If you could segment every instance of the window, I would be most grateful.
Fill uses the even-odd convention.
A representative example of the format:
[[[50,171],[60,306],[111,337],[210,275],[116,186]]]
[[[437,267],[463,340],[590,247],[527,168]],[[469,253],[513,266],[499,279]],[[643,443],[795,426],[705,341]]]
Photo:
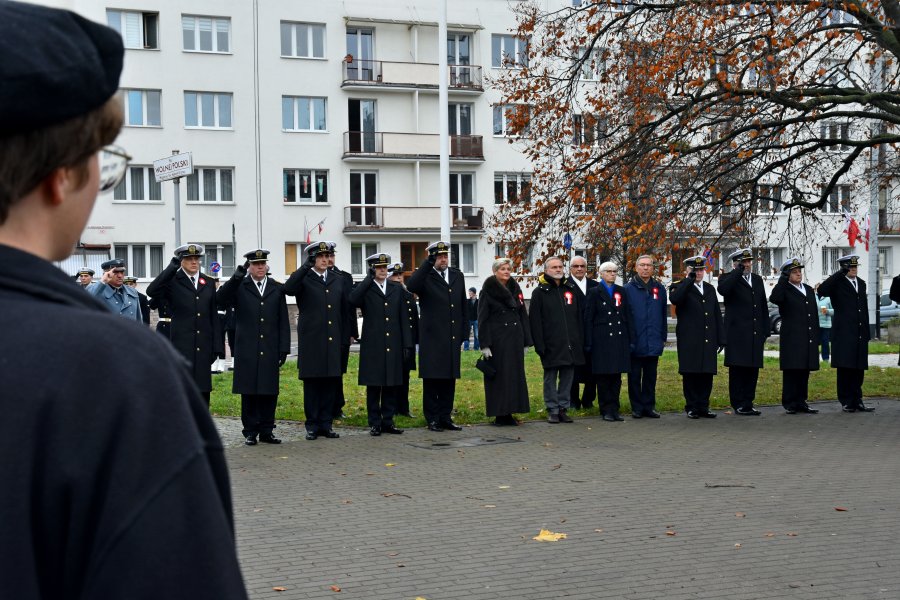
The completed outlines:
[[[234,273],[235,265],[235,256],[232,244],[228,243],[213,243],[204,243],[205,255],[201,258],[204,272],[210,273],[210,265],[215,262],[220,264],[221,270],[218,274],[219,277],[229,277]]]
[[[581,48],[579,58],[584,60],[581,65],[581,79],[594,81],[603,79],[607,71],[607,67],[604,48],[594,48],[590,50],[590,54],[585,59],[585,54],[589,52],[587,48]]]
[[[120,258],[126,261],[126,268],[129,275],[140,278],[153,278],[164,270],[163,244],[116,244],[113,251],[114,258]]]
[[[822,247],[822,272],[823,278],[838,270],[838,258],[850,254],[852,249],[848,247]]]
[[[472,122],[473,104],[449,103],[449,135],[472,135]]]
[[[283,169],[283,203],[309,203],[313,202],[320,203],[328,203],[328,170],[299,169]]]
[[[513,257],[509,245],[505,243],[499,243],[495,245],[495,258],[510,258],[513,262],[513,271],[521,273],[526,273],[531,272],[534,264],[534,258],[535,244],[528,244],[525,250],[525,255],[524,260],[517,260]]]
[[[299,23],[281,21],[281,57],[313,58],[325,58],[325,24]]]
[[[122,35],[124,46],[131,49],[158,49],[158,30],[159,14],[154,12],[123,11],[117,10],[107,10],[107,19],[108,25]]]
[[[493,135],[498,136],[509,136],[529,133],[528,113],[528,106],[517,104],[509,104],[505,105],[493,105]]]
[[[878,268],[881,275],[882,276],[894,274],[892,262],[892,247],[879,247],[879,257]]]
[[[162,201],[161,184],[155,181],[153,166],[129,166],[126,175],[113,191],[113,201]]]
[[[823,211],[827,213],[842,213],[844,208],[848,207],[850,203],[851,189],[851,185],[843,184],[834,187],[829,195],[828,199],[823,207]]]
[[[849,123],[824,122],[820,124],[820,139],[824,141],[831,140],[839,140],[843,142],[849,140]],[[850,150],[850,146],[843,143],[831,145],[827,147],[828,150],[846,152]]]
[[[233,168],[195,168],[193,173],[187,177],[187,202],[212,202],[229,203],[234,202],[233,193]]]
[[[282,130],[287,131],[326,131],[326,98],[282,96]]]
[[[231,30],[231,19],[226,17],[217,17],[182,15],[183,49],[187,51],[218,53],[228,53],[232,50],[230,44]]]
[[[752,271],[764,277],[777,276],[780,272],[780,268],[784,261],[784,248],[754,248],[753,252],[755,259],[752,264]]]
[[[530,201],[531,175],[527,173],[514,173],[495,172],[494,177],[494,198],[495,204],[515,203],[521,201],[526,203]]]
[[[231,93],[203,92],[184,92],[185,115],[185,127],[214,128],[232,128],[232,101],[233,97]]]
[[[512,35],[504,35],[494,34],[492,37],[492,67],[497,68],[507,68],[523,66],[527,66],[528,62],[527,55],[527,40],[522,39]]]
[[[474,173],[450,173],[450,201],[452,213],[452,220],[464,220],[477,214],[478,209],[473,207],[474,201]]]
[[[161,98],[161,92],[157,90],[124,89],[120,91],[125,115],[124,125],[128,126],[141,127],[161,127],[161,116],[160,112]]]
[[[452,267],[459,269],[466,275],[475,274],[475,243],[451,243],[450,263]]]
[[[378,224],[376,211],[377,199],[377,186],[378,172],[350,172],[350,215],[349,221],[351,225],[360,225],[373,226]]]
[[[607,136],[607,120],[592,114],[572,114],[573,124],[573,130],[572,145],[578,145],[595,146],[599,144],[600,140]]]
[[[378,244],[374,243],[351,243],[351,275],[365,275],[367,271],[367,266],[365,262],[365,258],[378,252]]]
[[[784,211],[784,206],[781,200],[782,191],[780,186],[771,184],[761,184],[756,186],[756,191],[755,208],[757,213],[779,213]]]

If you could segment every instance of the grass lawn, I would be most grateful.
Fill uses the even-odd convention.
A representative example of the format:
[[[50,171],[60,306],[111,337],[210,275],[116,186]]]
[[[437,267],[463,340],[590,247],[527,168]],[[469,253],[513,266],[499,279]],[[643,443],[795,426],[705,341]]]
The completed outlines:
[[[481,373],[473,367],[480,352],[470,350],[462,355],[462,379],[457,381],[454,419],[462,424],[486,422],[483,381]],[[681,390],[681,379],[677,372],[677,356],[675,352],[665,352],[660,360],[657,387],[657,409],[661,411],[683,411],[684,402]],[[276,419],[303,421],[302,383],[297,377],[296,363],[292,361],[283,365],[281,373],[281,386]],[[366,426],[365,388],[357,385],[358,354],[354,353],[350,356],[349,369],[343,380],[346,403],[344,425]],[[224,416],[240,416],[240,396],[231,394],[232,372],[213,376],[213,389],[211,397],[211,413]],[[878,367],[867,370],[863,391],[865,396],[896,396],[900,390],[900,368],[883,369]],[[539,357],[530,349],[525,360],[531,407],[531,413],[519,416],[529,420],[545,418],[542,394],[542,370]],[[781,379],[777,358],[767,358],[758,383],[756,405],[780,405]],[[834,400],[836,396],[835,371],[824,364],[822,369],[811,374],[809,386],[809,400]],[[397,425],[401,427],[425,426],[421,405],[421,381],[413,371],[410,384],[410,406],[417,418],[411,419],[397,416]],[[719,355],[719,374],[715,377],[711,401],[712,408],[729,408],[727,370],[722,364],[723,357]],[[629,414],[626,377],[624,375],[621,397],[622,414]],[[597,414],[597,408],[579,413],[584,414]]]
[[[898,344],[889,344],[884,340],[878,339],[880,340],[871,340],[868,344],[868,351],[870,355],[881,354],[889,354],[898,352]],[[777,342],[773,343],[766,342],[764,349],[766,350],[779,351],[779,345]],[[833,348],[833,340],[831,344]]]

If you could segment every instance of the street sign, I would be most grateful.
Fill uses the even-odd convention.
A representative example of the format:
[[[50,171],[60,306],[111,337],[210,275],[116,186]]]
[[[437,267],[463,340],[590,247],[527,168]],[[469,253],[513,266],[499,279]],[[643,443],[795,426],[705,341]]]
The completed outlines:
[[[221,267],[220,263],[216,262],[214,262],[209,265],[209,268],[212,273],[216,273],[220,272],[221,268]]]
[[[572,246],[572,238],[570,234],[566,233],[564,237],[564,246],[566,250],[570,250]]]
[[[166,157],[153,162],[155,181],[160,182],[175,179],[182,177],[191,175],[193,173],[192,154],[189,152]]]

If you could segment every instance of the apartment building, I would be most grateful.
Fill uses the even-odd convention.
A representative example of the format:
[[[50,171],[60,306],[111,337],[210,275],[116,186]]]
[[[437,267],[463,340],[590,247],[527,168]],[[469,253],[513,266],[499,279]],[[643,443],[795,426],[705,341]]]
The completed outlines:
[[[120,30],[127,49],[120,94],[125,110],[125,126],[117,142],[135,157],[123,184],[98,202],[75,256],[60,265],[71,273],[83,264],[96,266],[111,255],[128,259],[129,269],[144,286],[165,266],[175,246],[173,182],[155,183],[151,163],[176,151],[193,153],[194,174],[180,181],[181,239],[207,245],[207,271],[215,261],[227,277],[244,252],[261,245],[272,250],[270,265],[275,278],[285,278],[303,261],[302,250],[307,238],[336,240],[338,265],[360,279],[365,274],[364,256],[385,251],[412,269],[423,259],[425,246],[439,237],[441,217],[439,198],[438,55],[446,51],[449,65],[450,185],[453,261],[477,288],[490,273],[491,262],[502,248],[486,235],[485,222],[495,205],[529,190],[529,164],[509,141],[499,93],[489,88],[486,77],[503,66],[502,55],[523,61],[524,44],[510,32],[516,24],[508,0],[456,0],[448,4],[448,39],[438,40],[437,0],[400,0],[321,2],[302,0],[50,0]],[[846,250],[839,205],[853,193],[847,185],[829,207],[830,230],[818,232],[823,243],[806,254],[808,279],[815,283],[835,268],[834,258]],[[790,252],[796,222],[789,223],[774,204],[759,207],[773,225],[766,246],[759,248],[761,273],[770,274]],[[880,229],[882,272],[886,279],[895,269],[894,247],[900,237],[900,211],[886,196]],[[573,254],[587,255],[592,262],[601,258],[574,233]],[[705,247],[681,248],[673,258],[676,272],[683,254],[704,251]],[[711,254],[717,269],[731,248],[717,248]],[[548,4],[564,6],[573,0],[548,0]]]

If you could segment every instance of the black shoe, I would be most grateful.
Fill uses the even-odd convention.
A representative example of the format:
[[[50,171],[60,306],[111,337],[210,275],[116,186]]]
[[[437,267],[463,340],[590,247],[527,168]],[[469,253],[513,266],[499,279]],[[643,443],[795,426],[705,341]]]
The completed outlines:
[[[793,408],[785,408],[786,415],[787,414],[792,415],[797,414],[798,410]]]
[[[415,415],[408,411],[403,413],[398,413],[399,416],[401,416],[409,418],[415,418]]]
[[[264,443],[271,444],[281,444],[282,440],[276,437],[270,432],[268,433],[261,433],[259,437],[259,441]]]
[[[856,412],[856,408],[851,406],[845,405],[843,406],[842,407],[842,411],[848,413],[852,413]]]
[[[437,432],[441,432],[445,430],[436,422],[431,422],[427,424],[427,429],[430,431]]]
[[[372,436],[376,437],[381,435],[381,428],[376,426],[370,428],[369,434]]]
[[[654,410],[649,410],[651,411],[645,411],[643,414],[644,417],[656,419],[662,418],[661,417],[660,413]]]
[[[710,411],[706,411],[702,413],[699,413],[699,416],[705,418],[716,418],[718,414]]]
[[[388,425],[383,425],[381,429],[382,433],[393,434],[401,434],[405,431],[396,427],[392,424]]]
[[[552,424],[558,424],[560,423],[560,419],[558,414],[554,414],[552,413],[548,415],[548,422]]]
[[[856,406],[856,410],[860,412],[874,412],[876,408],[867,406],[861,401],[859,402],[858,402]]]
[[[624,421],[624,418],[616,414],[605,414],[601,417],[603,421],[611,422]]]
[[[306,440],[311,441],[316,440],[318,436],[315,432],[307,432],[305,438]]]
[[[341,420],[346,418],[346,416],[343,412],[339,412],[334,418],[334,420]]]
[[[631,414],[632,418],[636,419],[640,419],[643,418],[643,414],[639,412],[632,412]]]
[[[572,423],[574,422],[572,418],[567,414],[567,410],[565,409],[561,409],[559,413],[559,419],[561,423]]]
[[[739,415],[746,416],[757,416],[761,415],[761,411],[751,407],[749,408],[742,407],[735,409],[735,413]]]
[[[796,412],[811,414],[818,414],[819,410],[808,406],[808,405],[797,409]]]
[[[457,425],[450,420],[448,420],[443,422],[441,426],[446,430],[455,431],[462,431],[462,427]]]
[[[338,433],[337,433],[332,430],[326,430],[318,432],[320,433],[318,434],[329,439],[336,439],[340,437]]]
[[[245,445],[249,446],[253,446],[258,444],[257,440],[256,435],[249,435],[245,437]]]
[[[694,411],[687,411],[686,416],[690,419],[698,419],[700,418],[700,414]]]

